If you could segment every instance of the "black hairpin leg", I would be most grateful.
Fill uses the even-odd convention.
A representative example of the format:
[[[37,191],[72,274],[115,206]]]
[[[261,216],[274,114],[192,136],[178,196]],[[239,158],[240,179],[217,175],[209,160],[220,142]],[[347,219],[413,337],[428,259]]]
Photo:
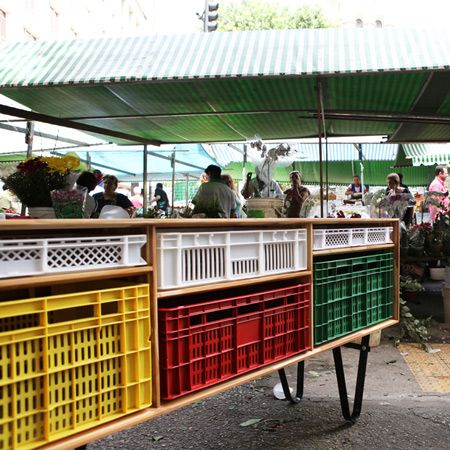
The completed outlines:
[[[361,345],[353,344],[346,345],[349,347],[355,348],[360,350],[358,369],[353,407],[353,411],[351,414],[348,398],[344,371],[341,352],[341,348],[339,347],[333,349],[333,354],[335,366],[341,406],[343,416],[347,421],[356,422],[361,413],[367,364],[368,353],[370,349],[369,343],[370,335],[363,336]]]
[[[280,379],[284,394],[286,399],[293,404],[299,403],[303,397],[304,383],[304,361],[300,361],[297,366],[297,387],[295,397],[292,397],[287,379],[284,368],[279,370],[278,371]]]

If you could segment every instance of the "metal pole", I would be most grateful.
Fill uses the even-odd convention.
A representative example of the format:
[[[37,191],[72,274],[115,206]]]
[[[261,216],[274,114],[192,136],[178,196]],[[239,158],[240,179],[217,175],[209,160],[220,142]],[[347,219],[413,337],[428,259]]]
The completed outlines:
[[[147,157],[148,159],[147,150],[147,146],[148,145],[144,144],[143,165],[143,210],[144,214],[147,211],[148,207],[148,176]]]
[[[185,194],[186,200],[186,207],[188,206],[189,202],[189,184],[190,180],[189,177],[189,173],[187,173],[186,176],[186,190]]]
[[[326,159],[326,172],[325,176],[326,182],[326,215],[328,218],[329,210],[329,176],[328,157],[328,139],[326,135],[325,139]]]
[[[363,205],[364,203],[364,165],[363,161],[362,144],[359,144],[358,147],[360,163],[361,184],[361,192],[362,196],[361,198]]]
[[[91,170],[91,160],[90,153],[88,152],[86,152],[86,170],[89,171]]]
[[[171,205],[171,212],[170,217],[173,217],[174,207],[174,201],[175,181],[175,152],[173,152],[172,155],[171,165],[172,167],[172,186]]]
[[[319,159],[320,181],[320,210],[321,218],[325,217],[324,216],[323,203],[323,171],[322,148],[322,122],[321,99],[322,94],[321,90],[322,88],[320,78],[317,81],[317,92],[318,114],[318,123],[319,145]]]
[[[34,122],[32,121],[27,121],[25,140],[25,142],[27,145],[27,152],[26,154],[27,158],[33,157],[32,156],[33,139],[34,135]],[[22,204],[21,207],[21,215],[24,216],[26,211],[26,205]]]
[[[205,0],[205,6],[203,16],[203,30],[204,32],[208,32],[208,0]]]

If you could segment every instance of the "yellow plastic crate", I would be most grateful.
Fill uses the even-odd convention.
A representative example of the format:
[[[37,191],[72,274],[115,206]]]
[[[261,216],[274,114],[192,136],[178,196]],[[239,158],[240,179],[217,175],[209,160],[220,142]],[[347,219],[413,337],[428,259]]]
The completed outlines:
[[[0,449],[31,449],[110,421],[150,406],[152,400],[151,383],[150,305],[148,284],[134,286],[5,302],[0,303]]]

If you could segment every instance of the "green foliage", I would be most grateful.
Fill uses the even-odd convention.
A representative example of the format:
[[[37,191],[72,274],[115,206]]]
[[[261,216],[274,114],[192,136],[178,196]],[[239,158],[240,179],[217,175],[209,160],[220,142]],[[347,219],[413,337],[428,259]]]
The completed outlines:
[[[416,319],[412,314],[409,308],[404,300],[400,299],[401,306],[400,313],[400,339],[406,337],[420,344],[425,351],[430,351],[430,347],[428,343],[430,336],[429,329],[431,321],[431,317],[424,319]]]
[[[310,6],[302,6],[292,11],[288,8],[267,0],[263,1],[253,0],[244,0],[241,2],[234,2],[226,4],[222,7],[219,16],[219,31],[238,31],[261,30],[284,29],[313,28],[323,28],[331,26],[323,14],[321,8]]]
[[[400,279],[400,287],[402,290],[417,291],[424,291],[424,288],[422,284],[417,280],[409,276],[401,276]]]

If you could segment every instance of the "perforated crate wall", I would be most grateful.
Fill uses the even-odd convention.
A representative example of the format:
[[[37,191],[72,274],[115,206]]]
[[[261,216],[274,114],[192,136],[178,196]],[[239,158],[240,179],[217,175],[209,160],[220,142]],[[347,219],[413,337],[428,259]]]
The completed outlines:
[[[146,242],[146,235],[127,235],[125,236],[91,237],[73,238],[52,238],[46,239],[0,240],[0,278],[30,275],[57,272],[64,272],[115,267],[145,265],[145,261],[141,256],[141,248]]]
[[[211,293],[211,301],[176,307],[159,307],[160,382],[162,399],[169,400],[230,378],[242,373],[307,350],[311,347],[310,315],[311,311],[310,292],[310,284],[303,284],[290,287],[230,298],[216,297]]]
[[[0,314],[0,449],[31,449],[113,420],[151,405],[151,360],[149,306],[149,288],[147,284],[127,287],[1,303]]]
[[[375,324],[393,317],[394,292],[393,285],[393,253],[383,253],[362,256],[358,256],[321,260],[314,262],[314,339],[315,345],[321,344],[347,334]]]
[[[307,246],[306,229],[294,229],[296,230],[206,231],[194,233],[157,233],[158,268],[158,286],[162,289],[172,288],[189,285],[197,285],[226,280],[257,277],[269,274],[305,270],[307,266]]]
[[[394,228],[390,227],[378,227],[374,228],[361,228],[339,229],[314,229],[314,250],[318,250],[330,248],[339,248],[366,245],[364,246],[392,243],[391,234]]]

